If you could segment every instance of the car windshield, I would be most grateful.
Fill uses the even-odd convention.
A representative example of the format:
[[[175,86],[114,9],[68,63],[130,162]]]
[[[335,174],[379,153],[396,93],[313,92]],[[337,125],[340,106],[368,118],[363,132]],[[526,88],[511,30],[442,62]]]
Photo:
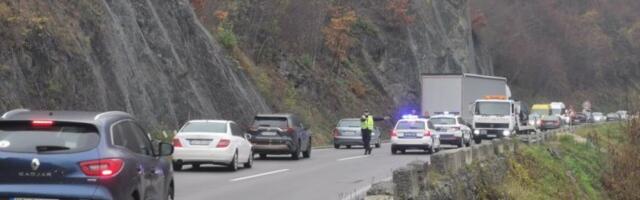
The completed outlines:
[[[552,109],[551,111],[551,115],[562,115],[562,109]]]
[[[351,119],[347,120],[342,120],[338,123],[338,127],[360,127],[361,125],[359,120]]]
[[[476,114],[483,115],[509,115],[511,111],[510,106],[511,104],[507,102],[478,102],[476,106]]]
[[[404,130],[411,129],[420,130],[424,130],[425,128],[425,122],[423,121],[399,121],[396,127],[396,129]]]
[[[46,153],[51,154],[80,152],[89,150],[97,147],[99,140],[99,135],[95,126],[86,124],[58,122],[53,122],[53,124],[35,125],[28,121],[5,121],[0,123],[0,152],[33,153]]]
[[[184,125],[180,132],[198,132],[217,133],[227,133],[227,124],[223,122],[188,122],[188,123]]]
[[[256,117],[253,126],[256,127],[265,127],[284,128],[288,128],[287,118],[283,117]]]
[[[456,122],[455,118],[449,117],[433,117],[435,118],[430,118],[430,121],[435,125],[455,125],[456,123]]]

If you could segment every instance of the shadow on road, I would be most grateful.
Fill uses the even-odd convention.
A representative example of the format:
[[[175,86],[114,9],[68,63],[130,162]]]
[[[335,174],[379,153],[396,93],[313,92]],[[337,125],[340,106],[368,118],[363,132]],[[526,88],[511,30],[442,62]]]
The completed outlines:
[[[202,165],[198,168],[193,168],[191,167],[182,169],[181,171],[177,171],[177,173],[213,173],[211,172],[220,173],[234,173],[234,171],[229,170],[226,166],[212,165]],[[245,169],[241,167],[237,170],[240,171],[244,170]]]

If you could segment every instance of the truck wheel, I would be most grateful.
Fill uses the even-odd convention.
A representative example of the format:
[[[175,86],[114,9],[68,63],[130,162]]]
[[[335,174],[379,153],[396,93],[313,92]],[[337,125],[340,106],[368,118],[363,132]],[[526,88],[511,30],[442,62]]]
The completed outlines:
[[[336,144],[334,144],[334,148],[337,149],[341,148],[340,147],[340,145]]]

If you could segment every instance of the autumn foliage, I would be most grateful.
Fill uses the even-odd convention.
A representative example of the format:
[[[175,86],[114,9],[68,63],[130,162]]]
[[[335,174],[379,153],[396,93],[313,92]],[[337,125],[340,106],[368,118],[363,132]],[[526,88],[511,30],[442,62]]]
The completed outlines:
[[[352,47],[354,43],[354,39],[350,35],[352,25],[357,21],[357,17],[355,11],[351,9],[347,9],[338,7],[331,8],[330,15],[331,16],[329,24],[322,29],[323,35],[324,33],[325,45],[339,61],[346,61],[348,58],[348,50]]]
[[[411,24],[415,21],[415,17],[408,14],[409,8],[410,0],[388,0],[386,7],[386,10],[390,12],[391,14],[393,19],[401,24],[407,25]]]

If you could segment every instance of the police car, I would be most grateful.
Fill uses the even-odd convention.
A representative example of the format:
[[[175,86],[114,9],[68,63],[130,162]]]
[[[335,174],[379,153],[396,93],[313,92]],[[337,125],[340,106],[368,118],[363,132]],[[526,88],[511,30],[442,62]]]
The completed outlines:
[[[444,112],[444,113],[433,116],[430,118],[430,122],[435,126],[436,131],[440,137],[440,139],[444,144],[455,145],[460,148],[466,146],[470,146],[472,138],[472,134],[471,130],[460,116],[453,113]]]
[[[427,119],[412,115],[407,115],[397,122],[390,134],[391,138],[391,153],[395,155],[398,151],[404,154],[406,150],[413,149],[423,150],[430,153],[434,153],[440,150],[440,136],[435,130],[435,126]]]

